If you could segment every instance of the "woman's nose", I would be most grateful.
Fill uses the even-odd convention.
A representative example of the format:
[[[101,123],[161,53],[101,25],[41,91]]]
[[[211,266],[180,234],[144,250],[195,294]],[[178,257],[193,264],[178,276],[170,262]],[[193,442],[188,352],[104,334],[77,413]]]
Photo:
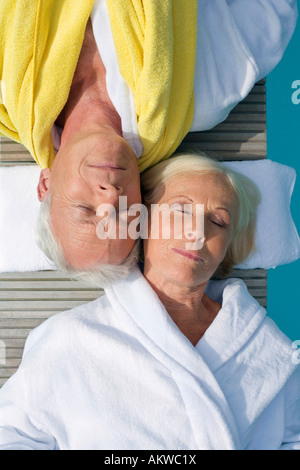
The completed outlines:
[[[187,249],[192,250],[201,250],[203,247],[205,243],[206,239],[206,235],[202,232],[192,231],[187,234],[186,237],[188,241],[187,244]]]
[[[205,223],[203,211],[200,212],[193,216],[195,217],[185,220],[189,223],[185,226],[185,231],[186,237],[189,243],[190,249],[195,250],[200,250],[203,246],[206,240]]]

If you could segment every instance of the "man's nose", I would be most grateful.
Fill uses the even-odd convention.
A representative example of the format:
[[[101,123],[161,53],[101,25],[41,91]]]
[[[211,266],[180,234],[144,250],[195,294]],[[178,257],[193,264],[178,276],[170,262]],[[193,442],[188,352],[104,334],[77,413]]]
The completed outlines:
[[[118,207],[119,203],[119,198],[122,194],[123,192],[123,188],[117,185],[107,182],[98,185],[97,190],[98,194],[102,195],[101,196],[101,201],[102,199],[104,203],[112,204],[114,207]]]

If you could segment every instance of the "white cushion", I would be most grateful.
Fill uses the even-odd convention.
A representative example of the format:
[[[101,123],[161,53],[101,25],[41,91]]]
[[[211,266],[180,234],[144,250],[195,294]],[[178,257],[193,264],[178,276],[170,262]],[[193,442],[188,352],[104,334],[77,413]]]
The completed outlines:
[[[253,269],[257,268],[268,269],[296,261],[300,256],[300,242],[298,233],[291,214],[291,199],[296,179],[296,173],[293,168],[268,160],[228,162],[224,164],[234,170],[243,174],[256,183],[260,190],[262,197],[262,202],[258,209],[258,215],[256,235],[256,251],[242,264],[236,267],[243,269]]]
[[[258,186],[262,195],[262,202],[259,208],[256,238],[257,249],[253,255],[241,265],[236,267],[243,269],[253,269],[257,268],[268,269],[297,260],[300,256],[300,240],[291,213],[290,204],[296,178],[295,170],[287,166],[268,160],[255,161],[226,162],[225,165],[251,178]],[[0,167],[0,272],[21,272],[53,269],[53,265],[44,255],[35,243],[34,230],[35,223],[40,204],[37,198],[36,188],[39,180],[40,168],[36,165],[21,165],[10,167]]]

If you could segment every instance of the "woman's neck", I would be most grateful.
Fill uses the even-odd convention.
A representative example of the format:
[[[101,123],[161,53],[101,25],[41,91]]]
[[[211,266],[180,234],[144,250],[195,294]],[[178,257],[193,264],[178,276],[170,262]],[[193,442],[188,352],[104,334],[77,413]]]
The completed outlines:
[[[194,286],[183,286],[165,278],[153,268],[149,268],[145,265],[144,275],[166,309],[171,318],[183,334],[188,338],[191,343],[195,346],[213,321],[221,308],[221,305],[208,297],[205,292],[208,282],[202,285]]]

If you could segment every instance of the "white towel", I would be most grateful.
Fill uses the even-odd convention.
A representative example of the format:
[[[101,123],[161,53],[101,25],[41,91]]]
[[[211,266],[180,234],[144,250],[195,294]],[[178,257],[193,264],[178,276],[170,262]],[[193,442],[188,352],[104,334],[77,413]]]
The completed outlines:
[[[253,269],[257,268],[266,269],[289,263],[300,258],[300,240],[291,213],[290,204],[295,182],[296,174],[294,169],[269,160],[246,162],[229,162],[225,164],[251,178],[259,187],[262,194],[262,203],[259,209],[256,240],[257,250],[248,260],[238,267],[245,269]],[[0,272],[20,272],[53,269],[53,265],[49,262],[35,243],[34,227],[40,203],[37,198],[36,189],[38,183],[40,170],[37,165],[20,166],[11,167],[0,167]]]
[[[10,167],[0,167],[0,272],[21,272],[54,269],[53,266],[40,250],[35,242],[34,228],[36,219],[40,204],[37,197],[37,187],[39,179],[40,169],[37,165],[22,165]]]

